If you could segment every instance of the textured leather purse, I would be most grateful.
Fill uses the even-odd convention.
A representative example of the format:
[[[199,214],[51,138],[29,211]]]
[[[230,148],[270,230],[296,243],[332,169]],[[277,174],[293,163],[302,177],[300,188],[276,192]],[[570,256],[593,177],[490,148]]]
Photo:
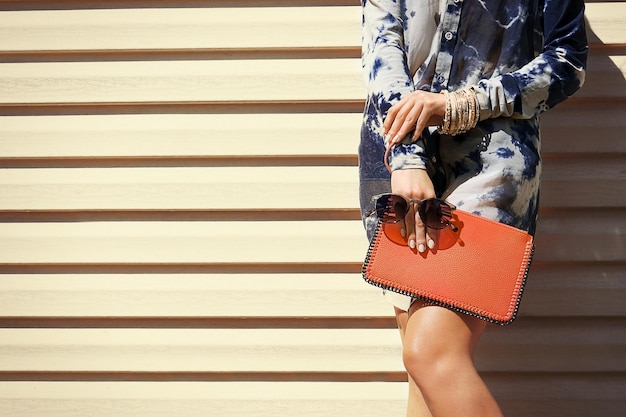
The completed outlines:
[[[379,222],[374,237],[371,241],[362,271],[364,279],[369,283],[384,289],[413,297],[497,324],[509,324],[516,318],[534,249],[532,236],[522,230],[463,211],[456,209],[451,220],[458,230],[448,227],[439,231],[438,248],[422,253],[412,250],[401,236],[397,225]]]

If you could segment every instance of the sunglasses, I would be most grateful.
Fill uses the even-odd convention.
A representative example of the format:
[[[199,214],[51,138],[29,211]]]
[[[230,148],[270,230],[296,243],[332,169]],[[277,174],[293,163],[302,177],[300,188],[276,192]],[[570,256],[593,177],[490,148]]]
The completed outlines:
[[[388,193],[379,195],[374,197],[375,212],[378,218],[385,223],[397,223],[404,219],[408,212],[411,204],[417,204],[417,211],[422,221],[426,227],[433,229],[442,229],[449,226],[453,231],[458,231],[457,227],[450,222],[452,218],[452,212],[456,207],[441,199],[435,198],[430,198],[422,200],[416,200],[408,199],[403,196],[395,194]]]

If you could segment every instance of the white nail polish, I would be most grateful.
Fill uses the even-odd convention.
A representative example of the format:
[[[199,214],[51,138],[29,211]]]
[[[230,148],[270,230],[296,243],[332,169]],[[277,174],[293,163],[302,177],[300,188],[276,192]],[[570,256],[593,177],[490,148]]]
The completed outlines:
[[[409,247],[412,249],[416,248],[415,247],[415,240],[411,239],[409,242]]]
[[[435,242],[431,239],[429,239],[428,242],[428,246],[431,250],[432,249],[435,247]]]
[[[420,244],[418,248],[418,251],[421,253],[425,252],[425,246],[422,244]]]
[[[401,228],[400,232],[402,237],[406,237],[406,232],[404,228]]]

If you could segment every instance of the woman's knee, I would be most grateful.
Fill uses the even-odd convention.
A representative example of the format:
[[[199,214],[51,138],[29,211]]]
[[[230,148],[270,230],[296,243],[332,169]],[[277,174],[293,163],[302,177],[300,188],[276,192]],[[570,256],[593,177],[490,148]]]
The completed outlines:
[[[411,376],[419,383],[422,375],[426,375],[431,377],[441,372],[447,368],[446,364],[451,361],[453,357],[452,353],[437,341],[425,338],[409,338],[403,347],[403,360],[405,367]]]
[[[474,334],[474,330],[463,320],[450,311],[440,312],[433,311],[428,314],[414,315],[407,326],[403,348],[403,360],[406,370],[420,387],[424,387],[430,384],[441,384],[454,377],[468,367],[474,368],[472,355],[474,342],[479,335]]]

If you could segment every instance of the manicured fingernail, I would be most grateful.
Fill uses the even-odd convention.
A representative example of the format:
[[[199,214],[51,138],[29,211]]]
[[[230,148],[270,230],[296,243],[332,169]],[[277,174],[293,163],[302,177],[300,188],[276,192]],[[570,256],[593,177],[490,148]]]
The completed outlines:
[[[391,141],[393,144],[394,142],[394,144],[398,142],[399,136],[400,135],[396,134]]]
[[[384,138],[384,142],[386,146],[387,145],[389,144],[390,136],[389,134],[385,134]]]
[[[401,228],[400,232],[402,237],[406,237],[406,232],[404,228]]]
[[[412,239],[409,241],[409,245],[411,249],[414,249],[415,247],[415,240]]]
[[[425,252],[425,248],[424,244],[420,244],[418,248],[418,251],[421,253]]]
[[[431,239],[429,239],[428,242],[428,246],[431,250],[432,249],[435,247],[435,242]]]

